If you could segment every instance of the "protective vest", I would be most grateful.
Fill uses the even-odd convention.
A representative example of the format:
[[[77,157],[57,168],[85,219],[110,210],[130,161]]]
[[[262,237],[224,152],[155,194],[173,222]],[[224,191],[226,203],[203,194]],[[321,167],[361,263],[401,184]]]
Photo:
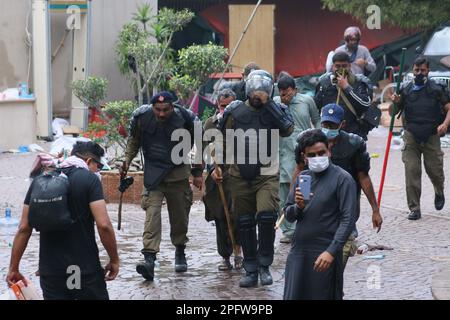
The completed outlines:
[[[270,157],[271,147],[271,138],[270,129],[274,128],[274,118],[266,108],[264,105],[258,112],[252,111],[252,109],[243,102],[242,102],[232,110],[231,114],[234,121],[234,130],[242,129],[242,130],[249,135],[243,140],[238,141],[235,135],[234,142],[234,158],[237,163],[241,176],[247,180],[251,180],[262,173],[260,169],[262,165],[260,161],[260,154],[259,150],[263,146],[260,144],[264,143],[266,147],[268,157]],[[266,129],[266,138],[264,142],[261,138],[261,129]],[[239,144],[245,144],[245,154],[239,151]]]
[[[174,106],[174,111],[168,120],[162,122],[158,122],[151,108],[146,112],[140,116],[141,140],[141,144],[145,161],[144,174],[144,185],[149,190],[155,190],[164,178],[171,170],[177,166],[173,163],[171,155],[173,149],[180,141],[171,141],[172,133],[177,129],[188,129],[192,135],[193,120],[188,111],[183,109],[182,107]],[[193,142],[193,137],[191,137],[191,147]]]
[[[429,137],[437,133],[437,128],[441,123],[443,114],[439,98],[439,90],[443,89],[432,81],[427,81],[425,87],[417,91],[413,91],[413,84],[411,83],[405,88],[404,95],[405,99],[404,108],[404,112],[406,123],[406,129],[412,133],[418,143],[425,143]]]

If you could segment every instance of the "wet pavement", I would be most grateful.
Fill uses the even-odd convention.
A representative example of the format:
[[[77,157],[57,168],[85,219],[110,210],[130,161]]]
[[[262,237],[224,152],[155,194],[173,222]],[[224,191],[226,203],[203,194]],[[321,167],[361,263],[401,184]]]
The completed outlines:
[[[407,206],[404,185],[404,173],[399,150],[392,150],[383,198],[382,214],[384,218],[383,230],[378,234],[371,230],[370,207],[365,199],[362,200],[362,211],[358,226],[361,241],[373,245],[378,244],[393,247],[393,251],[376,251],[353,257],[349,260],[345,273],[345,299],[432,299],[431,287],[433,275],[449,266],[450,256],[450,206],[448,205],[440,212],[434,211],[432,186],[428,178],[423,175],[422,220],[410,221],[406,219]],[[243,271],[220,272],[217,267],[221,260],[216,251],[215,228],[213,223],[204,221],[203,203],[197,201],[191,209],[187,249],[188,271],[184,273],[174,273],[174,248],[170,242],[168,216],[165,208],[162,215],[163,235],[154,282],[145,282],[135,271],[135,266],[141,259],[141,239],[145,215],[138,205],[123,205],[122,230],[116,232],[121,262],[121,269],[118,278],[108,284],[111,299],[258,299],[281,299],[283,294],[285,261],[289,250],[289,245],[279,243],[280,234],[278,232],[275,244],[275,257],[272,269],[274,285],[247,289],[239,288],[238,283]],[[20,155],[0,154],[0,214],[7,205],[12,208],[13,216],[19,217],[22,202],[29,184],[27,174],[36,155]],[[21,264],[21,271],[38,285],[40,280],[33,274],[37,270],[39,234],[33,233]],[[369,140],[369,153],[381,155],[372,159],[371,175],[377,192],[386,139],[375,134]],[[5,242],[8,238],[1,232],[0,237],[0,292],[6,288],[5,277],[9,261],[10,249]],[[115,227],[117,226],[117,204],[108,204],[108,210]],[[99,241],[101,260],[106,263],[106,253]],[[381,259],[367,259],[367,257],[381,254],[386,255]],[[447,179],[446,194],[449,200],[449,184]],[[446,159],[450,154],[450,149],[444,149]],[[450,172],[448,162],[444,172]]]

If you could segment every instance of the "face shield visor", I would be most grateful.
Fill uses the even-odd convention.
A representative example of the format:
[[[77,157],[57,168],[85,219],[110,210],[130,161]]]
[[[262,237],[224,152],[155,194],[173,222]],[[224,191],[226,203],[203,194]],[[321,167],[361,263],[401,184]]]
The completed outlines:
[[[269,73],[263,72],[257,70],[250,73],[246,81],[245,91],[248,98],[251,94],[256,91],[262,91],[267,93],[269,97],[272,95],[273,89],[273,82],[272,78]]]

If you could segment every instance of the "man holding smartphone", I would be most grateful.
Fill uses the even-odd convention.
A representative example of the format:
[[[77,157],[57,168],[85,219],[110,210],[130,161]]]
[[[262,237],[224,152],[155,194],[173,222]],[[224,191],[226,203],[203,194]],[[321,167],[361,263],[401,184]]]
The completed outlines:
[[[310,199],[306,200],[297,181],[289,196],[285,208],[286,219],[290,222],[298,221],[292,246],[286,262],[284,300],[311,299],[341,300],[343,296],[343,270],[342,249],[354,227],[355,221],[356,193],[356,185],[350,174],[332,163],[330,159],[329,143],[326,135],[319,129],[305,131],[300,137],[298,150],[304,157],[309,169],[301,172],[301,176],[311,176]]]

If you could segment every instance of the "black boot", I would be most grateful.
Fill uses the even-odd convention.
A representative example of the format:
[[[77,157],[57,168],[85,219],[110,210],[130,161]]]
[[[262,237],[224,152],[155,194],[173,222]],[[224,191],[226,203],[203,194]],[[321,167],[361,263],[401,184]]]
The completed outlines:
[[[244,262],[244,268],[246,271],[246,275],[240,280],[239,285],[241,287],[251,287],[256,286],[258,282],[257,246],[256,227],[255,214],[247,214],[239,217],[239,227],[241,243],[243,252]]]
[[[240,279],[239,286],[242,287],[252,287],[257,286],[258,280],[258,273],[256,272],[246,272],[246,275]]]
[[[175,260],[175,272],[186,272],[187,270],[187,263],[184,250],[185,250],[185,245],[178,245],[177,247],[176,245]]]
[[[275,230],[275,225],[277,218],[277,214],[274,212],[261,212],[257,214],[258,232],[258,258],[259,266],[269,267],[273,262],[274,252]]]
[[[262,285],[270,285],[273,283],[273,279],[268,266],[267,267],[263,266],[262,265],[259,269],[260,280]]]
[[[434,200],[436,210],[442,210],[445,204],[445,199],[444,195],[441,195],[435,194],[435,202]]]
[[[421,218],[421,211],[419,210],[414,210],[409,213],[408,218],[410,220],[417,220]]]
[[[136,269],[137,273],[141,274],[145,279],[149,281],[153,281],[154,277],[154,269],[156,257],[156,253],[143,253],[144,255],[144,262],[142,263],[137,264]]]

